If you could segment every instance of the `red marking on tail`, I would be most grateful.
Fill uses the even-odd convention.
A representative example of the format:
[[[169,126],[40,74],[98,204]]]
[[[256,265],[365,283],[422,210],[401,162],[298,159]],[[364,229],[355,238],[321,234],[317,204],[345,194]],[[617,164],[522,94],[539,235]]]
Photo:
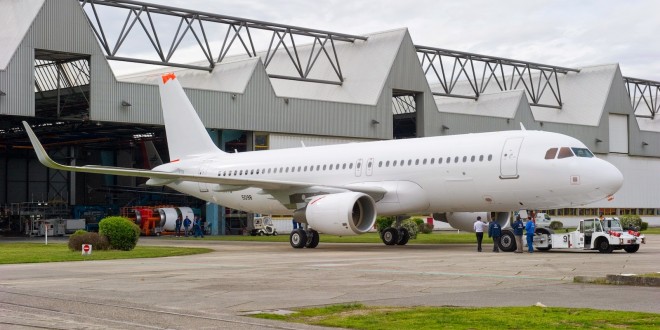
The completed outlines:
[[[177,78],[176,77],[174,73],[167,73],[162,75],[163,84],[166,84],[169,80],[173,80]]]

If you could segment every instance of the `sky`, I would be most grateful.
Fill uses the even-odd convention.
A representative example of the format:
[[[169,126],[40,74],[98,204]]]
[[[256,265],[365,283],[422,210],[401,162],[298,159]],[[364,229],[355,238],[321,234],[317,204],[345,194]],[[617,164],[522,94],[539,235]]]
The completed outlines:
[[[298,0],[173,0],[161,3],[170,6],[270,22],[356,35],[360,35],[407,27],[415,44],[482,54],[565,67],[577,68],[603,64],[619,63],[624,76],[660,81],[660,1],[646,0],[571,0],[503,0],[421,1],[329,0],[308,1]],[[185,50],[186,44],[178,54],[189,61],[202,59],[201,55]],[[125,64],[114,64],[115,71],[129,70]],[[149,47],[143,44],[130,49],[137,53],[144,51],[141,47]],[[114,20],[120,25],[124,17],[117,16]],[[217,40],[221,40],[222,33],[215,33]],[[215,41],[211,47],[219,47],[219,41]]]

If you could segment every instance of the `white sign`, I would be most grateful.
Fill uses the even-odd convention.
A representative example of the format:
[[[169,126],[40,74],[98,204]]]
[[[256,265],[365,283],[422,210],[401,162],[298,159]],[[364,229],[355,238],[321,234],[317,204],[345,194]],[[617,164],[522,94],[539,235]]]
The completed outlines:
[[[92,245],[90,244],[83,244],[82,247],[82,255],[91,255],[92,253]]]

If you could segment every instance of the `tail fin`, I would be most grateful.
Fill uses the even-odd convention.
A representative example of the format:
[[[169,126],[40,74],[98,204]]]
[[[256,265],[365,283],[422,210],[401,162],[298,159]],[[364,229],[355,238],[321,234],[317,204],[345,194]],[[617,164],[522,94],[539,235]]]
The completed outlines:
[[[167,138],[170,160],[180,159],[185,156],[213,152],[221,152],[213,142],[173,72],[162,75],[162,81],[159,81],[159,86],[161,102]]]

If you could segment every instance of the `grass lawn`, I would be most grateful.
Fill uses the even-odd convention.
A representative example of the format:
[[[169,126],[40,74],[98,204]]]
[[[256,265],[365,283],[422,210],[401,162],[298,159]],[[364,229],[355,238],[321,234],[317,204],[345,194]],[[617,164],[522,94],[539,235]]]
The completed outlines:
[[[211,252],[211,249],[201,248],[165,247],[137,246],[133,251],[119,251],[115,250],[101,251],[93,250],[92,256],[82,256],[80,251],[69,251],[67,244],[59,243],[51,243],[47,245],[40,243],[0,243],[0,264],[32,263],[51,262],[95,260],[125,259],[138,258],[150,258],[174,256],[197,254]]]
[[[476,237],[474,233],[457,233],[453,231],[443,232],[435,232],[431,234],[418,234],[416,239],[411,239],[408,244],[476,244]],[[378,233],[366,233],[366,234],[354,236],[340,236],[320,234],[320,243],[382,243]],[[205,236],[204,240],[237,241],[250,241],[273,242],[289,242],[289,233],[276,236],[247,236],[237,235],[215,236]],[[177,238],[170,236],[166,236],[166,238],[178,240],[183,239],[200,240],[192,237],[184,238]],[[492,243],[492,239],[484,238],[484,244]]]
[[[288,315],[260,314],[252,315],[256,317],[317,325],[355,329],[413,329],[417,330],[430,329],[592,329],[651,329],[660,327],[660,314],[622,311],[607,311],[578,308],[506,307],[469,308],[453,307],[368,307],[361,304],[344,304],[317,308],[303,309],[296,313]]]

